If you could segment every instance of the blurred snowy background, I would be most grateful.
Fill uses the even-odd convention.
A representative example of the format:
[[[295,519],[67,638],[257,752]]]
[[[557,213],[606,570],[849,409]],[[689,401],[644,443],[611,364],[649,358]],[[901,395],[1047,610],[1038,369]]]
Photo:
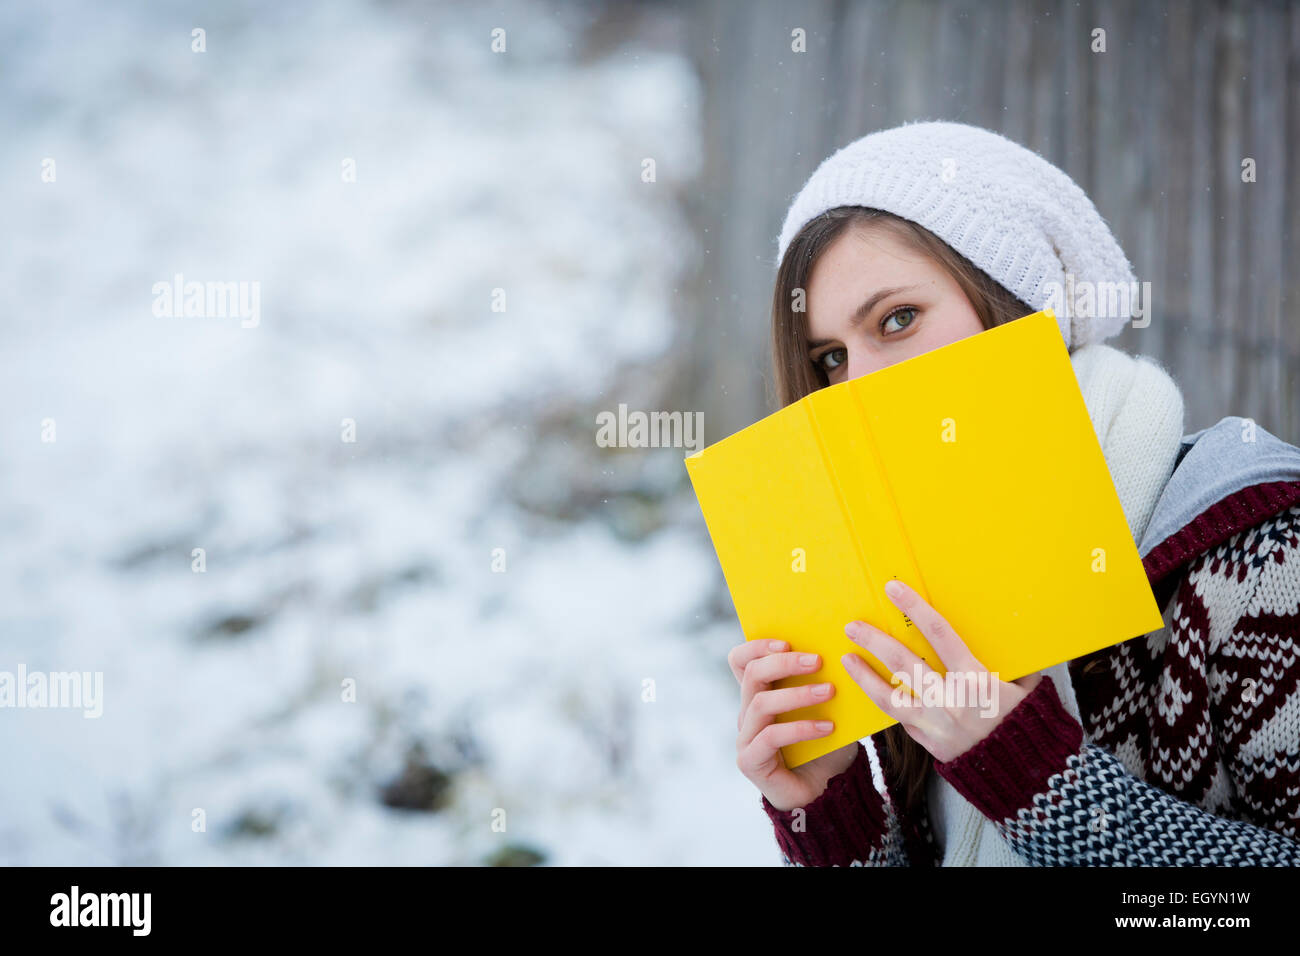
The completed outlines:
[[[0,709],[0,864],[777,864],[778,854],[756,790],[734,768],[737,691],[724,655],[740,637],[683,471],[684,449],[602,449],[594,441],[596,411],[655,396],[679,333],[674,301],[698,246],[680,201],[700,166],[700,78],[674,45],[680,25],[671,7],[537,2],[144,3],[84,1],[0,6],[0,523],[5,543],[0,589],[0,670],[103,672],[103,717],[86,720],[78,710]],[[259,282],[261,319],[155,316],[153,286],[180,273],[186,281]],[[492,28],[505,27],[508,54],[490,51]],[[643,157],[656,159],[656,182],[642,182]],[[204,28],[206,52],[193,52],[193,28]],[[493,289],[505,289],[506,311],[493,311]]]
[[[769,411],[766,346],[776,241],[789,201],[822,158],[867,132],[918,119],[953,119],[997,130],[1061,165],[1095,201],[1157,299],[1150,327],[1125,330],[1116,347],[1159,358],[1186,387],[1188,432],[1238,413],[1293,441],[1300,416],[1300,199],[1285,157],[1299,155],[1300,4],[1227,4],[1214,0],[1116,5],[1106,0],[856,0],[338,0],[334,2],[47,0],[0,9],[0,673],[103,672],[103,713],[0,707],[0,864],[778,864],[779,854],[757,792],[734,767],[738,692],[724,657],[742,637],[677,448],[603,448],[596,443],[596,415],[619,408],[703,413],[705,443],[718,440]],[[155,283],[258,283],[259,319],[155,315]],[[1241,181],[1243,149],[1260,160],[1258,181]],[[1111,30],[1111,53],[1093,53],[1097,25]]]

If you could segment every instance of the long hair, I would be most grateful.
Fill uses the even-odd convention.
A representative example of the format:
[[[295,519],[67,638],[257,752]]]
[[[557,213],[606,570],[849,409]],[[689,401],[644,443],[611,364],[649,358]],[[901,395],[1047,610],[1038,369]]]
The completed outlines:
[[[829,384],[825,370],[811,360],[807,343],[808,330],[805,310],[795,310],[795,290],[804,290],[798,301],[806,301],[806,290],[816,262],[833,241],[851,227],[864,226],[888,231],[908,246],[936,262],[952,276],[969,301],[985,330],[1024,317],[1034,311],[932,232],[911,221],[877,209],[858,206],[842,206],[825,212],[806,224],[790,244],[778,268],[772,303],[772,358],[777,400],[781,408]],[[906,733],[901,724],[896,724],[872,737],[881,748],[882,769],[892,791],[897,786],[909,811],[915,811],[923,797],[926,780],[932,764],[932,756]]]

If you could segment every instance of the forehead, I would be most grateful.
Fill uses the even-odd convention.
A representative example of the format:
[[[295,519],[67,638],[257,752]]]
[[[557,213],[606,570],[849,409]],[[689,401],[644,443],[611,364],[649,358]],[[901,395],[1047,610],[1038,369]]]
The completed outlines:
[[[808,324],[811,337],[818,338],[833,334],[836,327],[846,325],[849,318],[864,300],[880,289],[917,284],[932,284],[946,275],[938,264],[906,244],[890,230],[858,225],[842,233],[819,257],[808,280]]]

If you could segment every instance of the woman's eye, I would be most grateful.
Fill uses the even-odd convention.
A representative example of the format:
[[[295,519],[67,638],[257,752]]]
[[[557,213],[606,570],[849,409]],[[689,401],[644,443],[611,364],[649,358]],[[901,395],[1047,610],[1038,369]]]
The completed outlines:
[[[844,349],[835,349],[827,352],[818,357],[817,362],[825,371],[832,371],[844,361]]]
[[[908,316],[907,321],[902,325],[902,329],[908,327],[914,321],[917,310],[909,307],[899,309],[889,314],[882,322],[882,330],[885,324],[899,316]]]

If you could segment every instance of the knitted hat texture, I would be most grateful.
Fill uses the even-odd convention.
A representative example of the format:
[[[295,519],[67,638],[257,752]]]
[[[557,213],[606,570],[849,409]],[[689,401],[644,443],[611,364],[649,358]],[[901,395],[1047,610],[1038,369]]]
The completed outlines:
[[[1120,245],[1090,199],[1067,174],[1031,150],[995,132],[965,124],[926,120],[871,133],[838,150],[820,164],[792,202],[778,240],[778,265],[798,231],[823,212],[841,206],[865,206],[887,211],[929,229],[1034,310],[1052,308],[1070,350],[1117,335],[1133,317],[1140,303],[1135,275]]]

